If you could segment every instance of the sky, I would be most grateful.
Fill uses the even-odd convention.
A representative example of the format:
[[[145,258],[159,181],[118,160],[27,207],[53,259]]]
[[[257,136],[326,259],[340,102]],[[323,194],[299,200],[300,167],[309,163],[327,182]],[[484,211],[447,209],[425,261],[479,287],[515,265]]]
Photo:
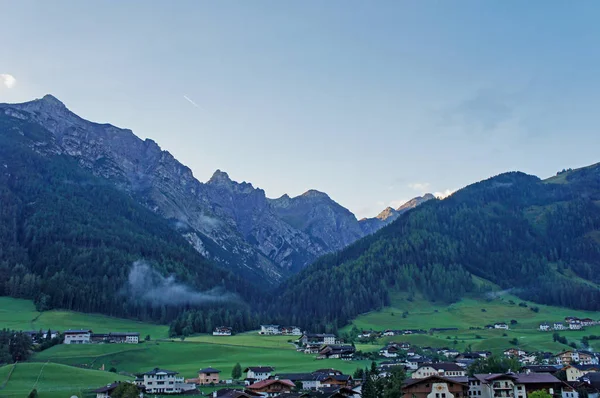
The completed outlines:
[[[200,181],[207,181],[216,169],[227,171],[233,180],[250,182],[266,191],[267,197],[294,196],[313,188],[324,192],[360,217],[374,216],[388,206],[396,207],[415,196],[428,192],[444,195],[469,184],[503,172],[517,170],[547,178],[563,168],[578,167],[600,162],[600,23],[600,1],[415,1],[386,0],[270,1],[60,1],[0,0],[0,102],[24,102],[50,93],[83,118],[131,129],[141,138],[151,138],[191,169]]]

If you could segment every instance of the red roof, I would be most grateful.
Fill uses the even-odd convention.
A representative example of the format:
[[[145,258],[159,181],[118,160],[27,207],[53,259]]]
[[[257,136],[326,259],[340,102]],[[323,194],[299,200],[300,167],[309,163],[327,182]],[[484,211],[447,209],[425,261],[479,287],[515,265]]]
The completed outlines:
[[[260,381],[253,384],[247,387],[249,389],[260,389],[268,386],[275,383],[280,383],[292,388],[296,386],[295,385],[291,380],[284,379],[280,380],[274,379],[265,379],[267,380]]]

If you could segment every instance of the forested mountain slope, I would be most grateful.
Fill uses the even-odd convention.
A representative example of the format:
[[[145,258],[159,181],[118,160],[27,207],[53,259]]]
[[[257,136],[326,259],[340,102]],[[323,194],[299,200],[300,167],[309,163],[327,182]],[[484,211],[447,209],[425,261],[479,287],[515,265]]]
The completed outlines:
[[[180,235],[174,232],[166,220],[139,204],[127,194],[105,180],[80,167],[73,157],[58,153],[51,133],[37,124],[0,113],[0,239],[0,295],[34,299],[40,308],[61,308],[166,322],[174,318],[188,308],[205,308],[214,322],[228,322],[240,329],[251,326],[249,317],[232,317],[236,312],[247,313],[247,307],[240,302],[257,298],[257,292],[238,276],[217,267],[205,259]],[[173,280],[164,277],[173,274]],[[240,295],[232,296],[231,291]]]
[[[389,304],[389,292],[394,289],[411,293],[419,292],[432,301],[451,302],[479,289],[472,276],[486,279],[524,298],[541,303],[600,311],[600,165],[595,166],[568,172],[547,181],[518,172],[507,173],[469,186],[442,200],[431,200],[402,215],[394,222],[373,235],[362,239],[340,252],[323,257],[284,284],[281,295],[273,307],[273,312],[279,314],[281,320],[291,320],[320,329],[334,329],[358,314]]]

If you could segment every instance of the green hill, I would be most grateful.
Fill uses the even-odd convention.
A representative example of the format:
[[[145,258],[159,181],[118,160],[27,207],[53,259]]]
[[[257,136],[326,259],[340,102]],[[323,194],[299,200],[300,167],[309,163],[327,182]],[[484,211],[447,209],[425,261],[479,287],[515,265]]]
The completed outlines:
[[[158,325],[119,318],[98,314],[88,314],[70,311],[54,310],[38,312],[33,303],[29,300],[0,297],[0,327],[16,330],[41,330],[45,331],[49,329],[63,331],[69,329],[91,329],[96,333],[138,331],[143,339],[146,335],[150,335],[152,339],[159,339],[168,337],[168,327],[164,325]]]
[[[583,169],[571,171],[561,178],[561,183],[550,183],[522,173],[508,173],[468,186],[444,200],[432,200],[404,214],[387,227],[337,253],[323,257],[284,284],[281,294],[271,307],[281,322],[293,321],[314,329],[334,330],[346,324],[357,315],[391,305],[392,292],[402,292],[411,297],[419,295],[431,302],[447,305],[469,295],[483,295],[491,290],[491,283],[499,289],[508,289],[521,298],[544,304],[595,311],[600,309],[600,247],[598,238],[600,229],[600,164]],[[482,279],[490,283],[479,283]]]
[[[131,378],[108,372],[82,369],[74,367],[51,363],[18,363],[13,369],[13,365],[0,366],[0,396],[4,398],[22,398],[27,396],[35,387],[38,391],[40,398],[64,398],[74,396],[82,398],[87,390],[98,388],[115,381],[130,380]]]
[[[189,303],[185,297],[174,298],[159,290],[146,298],[142,295],[156,284],[160,289],[160,276],[172,275],[196,291],[228,290],[237,292],[243,299],[249,300],[257,297],[259,292],[239,277],[217,267],[203,257],[161,217],[145,208],[123,191],[79,166],[75,158],[54,153],[59,150],[52,147],[52,134],[38,125],[0,114],[0,267],[0,296],[33,299],[40,308],[56,308],[165,322],[172,320],[187,308],[201,307],[210,312],[198,328],[209,330],[216,324],[226,323],[239,329],[245,329],[255,325],[251,317],[233,316],[239,312],[249,312],[243,300],[221,300],[219,293],[209,293]],[[143,275],[142,287],[132,288],[128,278],[133,264],[142,260],[148,267]],[[163,285],[173,282],[162,280]]]

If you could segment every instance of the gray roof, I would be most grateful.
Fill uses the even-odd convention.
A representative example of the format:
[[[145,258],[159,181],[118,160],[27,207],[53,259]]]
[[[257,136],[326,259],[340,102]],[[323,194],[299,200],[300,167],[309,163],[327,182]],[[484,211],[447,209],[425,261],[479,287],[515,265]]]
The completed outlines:
[[[199,373],[220,373],[221,371],[217,369],[210,367],[206,368],[204,368],[199,370]]]

